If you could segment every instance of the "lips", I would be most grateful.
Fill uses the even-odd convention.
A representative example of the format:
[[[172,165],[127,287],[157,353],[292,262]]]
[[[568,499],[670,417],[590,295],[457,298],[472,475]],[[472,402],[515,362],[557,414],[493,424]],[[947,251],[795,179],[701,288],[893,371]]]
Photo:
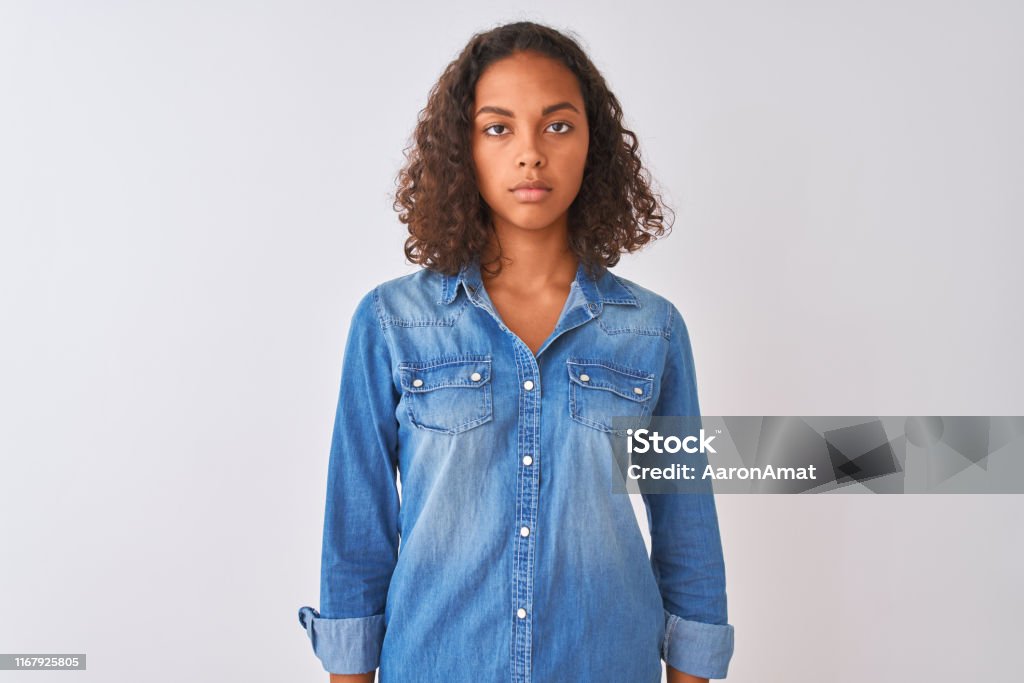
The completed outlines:
[[[550,191],[549,189],[536,188],[524,188],[514,189],[513,193],[517,201],[524,203],[532,203],[542,201],[549,195]]]
[[[515,185],[512,189],[512,191],[523,189],[539,189],[550,190],[551,186],[544,181],[538,179],[534,180],[525,180]]]
[[[524,203],[532,203],[544,200],[549,194],[551,190],[551,186],[544,181],[537,179],[533,180],[524,180],[517,184],[511,189],[517,201]]]

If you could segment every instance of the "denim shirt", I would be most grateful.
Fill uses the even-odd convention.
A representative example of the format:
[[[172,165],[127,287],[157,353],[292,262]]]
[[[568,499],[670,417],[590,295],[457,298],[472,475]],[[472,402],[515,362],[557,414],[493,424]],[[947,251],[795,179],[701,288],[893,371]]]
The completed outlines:
[[[379,671],[380,683],[542,683],[560,681],[659,683],[662,659],[680,671],[708,678],[725,678],[733,650],[733,626],[728,624],[723,555],[713,493],[642,494],[652,541],[649,556],[628,494],[612,492],[612,416],[700,415],[688,330],[677,308],[666,299],[604,268],[595,280],[580,265],[555,328],[536,354],[504,324],[482,284],[478,260],[451,276],[426,269],[378,284],[357,305],[347,339],[328,469],[319,609],[301,606],[298,617],[326,671],[336,673]]]

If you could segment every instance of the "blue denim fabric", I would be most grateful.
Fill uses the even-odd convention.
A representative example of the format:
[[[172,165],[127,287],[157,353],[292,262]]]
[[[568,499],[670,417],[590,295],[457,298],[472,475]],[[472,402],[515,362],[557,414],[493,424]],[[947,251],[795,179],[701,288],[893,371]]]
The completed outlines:
[[[353,317],[347,343],[330,455],[322,554],[320,610],[301,606],[298,617],[326,671],[359,674],[379,667],[380,683],[541,683],[563,681],[658,683],[663,659],[684,673],[724,679],[733,651],[733,626],[728,623],[723,559],[714,494],[643,494],[653,547],[649,557],[628,495],[612,492],[612,416],[700,415],[688,330],[677,308],[666,299],[605,269],[595,281],[580,266],[556,327],[536,355],[504,325],[482,285],[478,261],[449,277],[426,269],[382,283],[363,297]]]

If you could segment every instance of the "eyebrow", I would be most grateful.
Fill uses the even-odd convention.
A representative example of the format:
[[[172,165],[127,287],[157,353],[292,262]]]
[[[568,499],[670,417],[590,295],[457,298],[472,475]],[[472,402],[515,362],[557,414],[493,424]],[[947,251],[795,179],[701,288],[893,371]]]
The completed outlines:
[[[543,108],[540,116],[546,116],[553,112],[565,109],[570,109],[578,114],[581,113],[574,105],[567,101],[563,101]],[[480,108],[476,113],[474,118],[479,116],[484,113],[492,113],[511,118],[515,118],[514,112],[500,107],[487,105]]]

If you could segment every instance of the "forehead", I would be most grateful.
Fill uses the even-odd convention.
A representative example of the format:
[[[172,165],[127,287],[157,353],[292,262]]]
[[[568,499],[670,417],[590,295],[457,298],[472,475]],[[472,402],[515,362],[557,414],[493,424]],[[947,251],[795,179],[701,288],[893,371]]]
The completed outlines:
[[[582,95],[576,76],[558,60],[533,53],[517,53],[493,63],[487,67],[476,84],[475,97],[477,105],[493,105],[510,104],[515,101],[526,102],[542,101],[546,104],[555,99],[566,100],[582,105]]]

